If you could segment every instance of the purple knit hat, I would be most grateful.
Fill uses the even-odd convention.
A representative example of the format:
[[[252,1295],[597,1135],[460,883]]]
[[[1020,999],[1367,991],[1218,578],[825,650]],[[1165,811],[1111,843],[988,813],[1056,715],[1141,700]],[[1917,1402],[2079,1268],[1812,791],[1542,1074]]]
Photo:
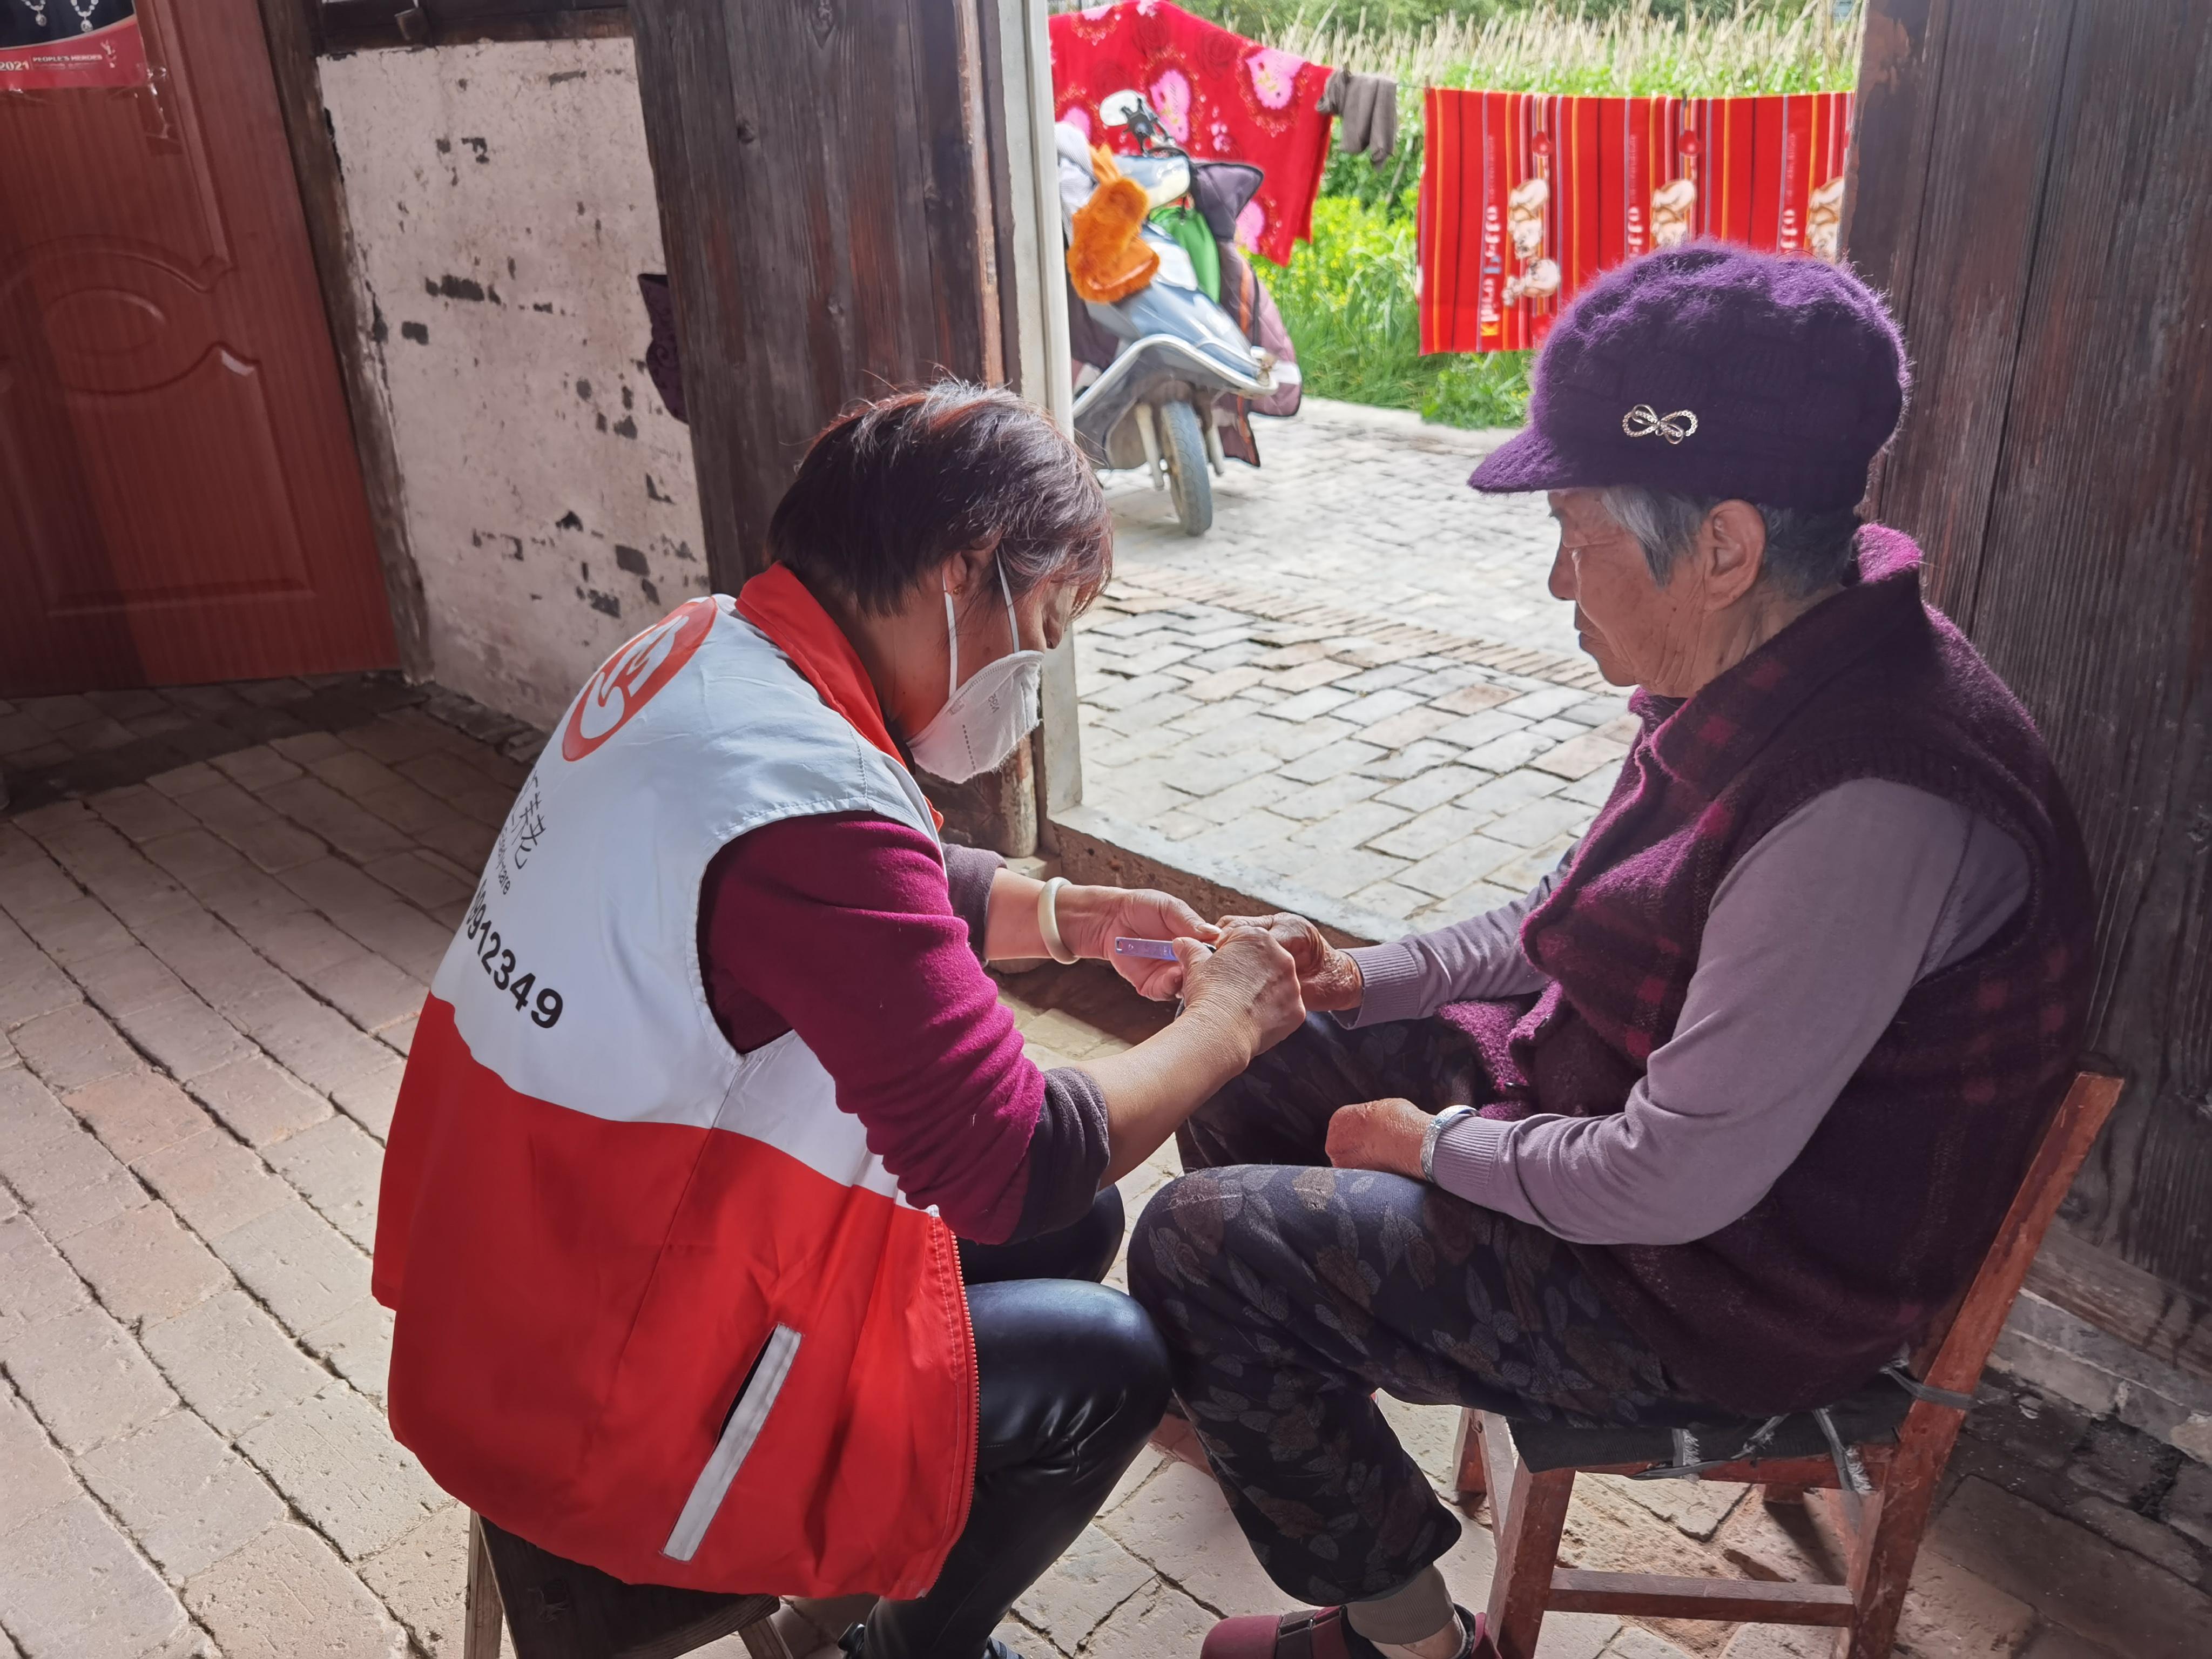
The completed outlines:
[[[1844,510],[1862,499],[1870,464],[1898,425],[1910,380],[1902,339],[1881,299],[1849,271],[1808,256],[1775,256],[1705,240],[1652,253],[1610,272],[1572,302],[1552,331],[1535,363],[1528,427],[1486,457],[1468,480],[1476,490],[1500,493],[1634,485],[1685,495],[1742,499],[1769,507]]]

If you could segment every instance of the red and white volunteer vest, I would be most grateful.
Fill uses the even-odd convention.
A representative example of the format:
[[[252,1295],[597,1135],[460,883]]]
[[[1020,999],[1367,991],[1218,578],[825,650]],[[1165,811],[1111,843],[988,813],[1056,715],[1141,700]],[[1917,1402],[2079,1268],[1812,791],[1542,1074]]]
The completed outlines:
[[[629,1581],[805,1595],[922,1593],[965,1522],[976,1445],[975,1359],[953,1237],[940,1220],[905,1203],[820,1062],[795,1031],[743,1056],[721,1035],[706,999],[697,949],[701,879],[717,849],[754,828],[789,817],[869,811],[934,836],[928,805],[904,768],[862,738],[726,599],[697,599],[627,644],[583,688],[520,793],[419,1020],[387,1149],[374,1262],[375,1294],[397,1312],[389,1390],[391,1425],[443,1488],[507,1529]]]

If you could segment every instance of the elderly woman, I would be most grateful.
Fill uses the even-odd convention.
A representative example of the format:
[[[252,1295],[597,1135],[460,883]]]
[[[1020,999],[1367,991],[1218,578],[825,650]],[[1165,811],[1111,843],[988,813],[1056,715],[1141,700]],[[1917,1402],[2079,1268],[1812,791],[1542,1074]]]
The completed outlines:
[[[1036,721],[1038,663],[1106,579],[1110,536],[1102,492],[1078,451],[1042,414],[1005,392],[950,384],[855,409],[817,439],[771,522],[773,566],[736,597],[694,599],[617,652],[584,686],[523,788],[419,1020],[385,1162],[373,1285],[396,1316],[389,1396],[392,1428],[444,1487],[501,1528],[626,1580],[727,1591],[885,1597],[844,1642],[872,1659],[1004,1659],[993,1632],[1018,1595],[1081,1532],[1160,1416],[1169,1388],[1158,1336],[1134,1303],[1100,1285],[1122,1228],[1112,1182],[1302,1016],[1291,959],[1263,930],[1216,932],[1163,894],[1032,882],[980,852],[944,844],[908,761],[955,781],[997,765]],[[1081,1067],[1039,1072],[982,968],[985,958],[1106,957],[1117,933],[1176,938],[1180,959],[1123,969],[1149,994],[1182,994],[1186,1013],[1150,1042]]]
[[[1217,1626],[1206,1659],[1463,1655],[1485,1644],[1434,1566],[1461,1529],[1383,1422],[1371,1391],[1537,1419],[1684,1425],[1826,1406],[1867,1382],[1963,1286],[1990,1238],[2073,1060],[2088,990],[2090,911],[2085,860],[2069,809],[2028,717],[1954,628],[1921,602],[1917,550],[1854,509],[1904,403],[1903,347],[1878,299],[1828,264],[1696,245],[1650,256],[1596,284],[1564,315],[1539,359],[1529,428],[1489,456],[1470,480],[1478,490],[1547,490],[1561,536],[1550,583],[1608,681],[1632,687],[1641,731],[1589,834],[1524,900],[1440,932],[1345,952],[1296,918],[1274,918],[1317,1016],[1202,1109],[1180,1136],[1187,1174],[1153,1200],[1132,1240],[1131,1285],[1168,1341],[1176,1391],[1262,1565],[1285,1592],[1327,1611]]]

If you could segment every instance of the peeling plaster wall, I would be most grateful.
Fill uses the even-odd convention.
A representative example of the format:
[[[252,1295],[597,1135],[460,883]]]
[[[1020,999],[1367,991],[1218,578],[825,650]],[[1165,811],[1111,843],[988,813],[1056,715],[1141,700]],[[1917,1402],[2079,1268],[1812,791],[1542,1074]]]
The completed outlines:
[[[635,276],[665,269],[629,40],[617,39],[370,52],[323,61],[323,86],[342,167],[372,348],[390,409],[408,530],[426,592],[434,676],[440,683],[535,725],[550,726],[588,672],[638,628],[708,586],[688,433],[663,408],[641,366],[649,334]]]

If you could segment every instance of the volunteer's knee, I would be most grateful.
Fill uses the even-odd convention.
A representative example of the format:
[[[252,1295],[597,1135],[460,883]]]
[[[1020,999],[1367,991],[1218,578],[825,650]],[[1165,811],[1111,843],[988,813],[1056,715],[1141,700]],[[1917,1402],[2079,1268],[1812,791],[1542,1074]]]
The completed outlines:
[[[1079,1277],[1096,1283],[1103,1280],[1112,1266],[1126,1231],[1125,1206],[1119,1190],[1109,1186],[1101,1191],[1088,1213],[1069,1231],[1070,1278]]]
[[[1170,1389],[1167,1351],[1147,1312],[1129,1297],[1101,1285],[1074,1280],[1025,1280],[975,1288],[969,1297],[981,1370],[981,1439],[986,1447],[1026,1448],[1033,1454],[1055,1446],[1088,1462],[1133,1451],[1159,1419]]]

